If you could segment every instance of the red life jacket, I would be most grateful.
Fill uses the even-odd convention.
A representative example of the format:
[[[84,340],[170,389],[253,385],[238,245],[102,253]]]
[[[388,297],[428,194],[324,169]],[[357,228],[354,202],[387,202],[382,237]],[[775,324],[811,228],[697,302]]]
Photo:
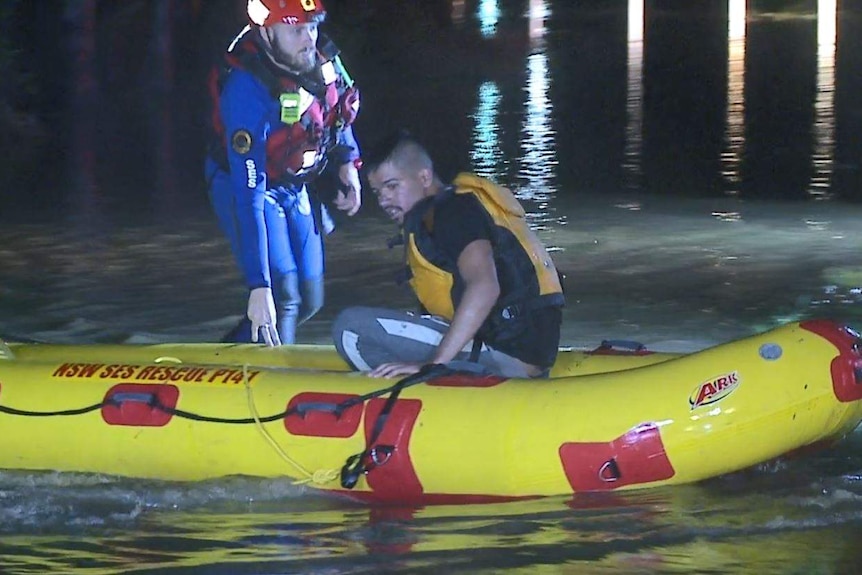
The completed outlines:
[[[317,176],[326,166],[326,155],[337,143],[337,132],[354,123],[359,107],[359,93],[339,63],[337,48],[322,36],[319,42],[320,70],[316,78],[310,75],[299,77],[275,68],[259,48],[250,34],[245,33],[226,54],[226,66],[211,72],[209,85],[213,108],[212,125],[215,139],[212,154],[223,166],[227,166],[225,130],[219,112],[219,97],[227,75],[233,70],[242,69],[252,74],[266,86],[274,99],[282,105],[296,106],[296,121],[281,121],[274,125],[267,138],[267,174],[272,184],[308,182]]]

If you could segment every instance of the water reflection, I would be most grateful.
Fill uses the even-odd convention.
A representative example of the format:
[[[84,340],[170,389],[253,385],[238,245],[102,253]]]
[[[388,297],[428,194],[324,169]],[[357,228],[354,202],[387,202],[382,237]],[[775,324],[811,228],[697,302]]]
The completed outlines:
[[[546,31],[545,24],[546,18],[550,15],[545,0],[530,0],[528,16],[529,20],[529,35],[531,39],[535,40],[543,37]]]
[[[478,11],[478,15],[480,23],[480,29],[483,36],[490,37],[496,35],[498,22],[500,15],[500,11],[497,0],[480,0]]]
[[[855,536],[860,514],[858,480],[841,473],[853,464],[842,463],[825,476],[817,474],[832,464],[826,457],[812,457],[802,461],[783,463],[713,480],[707,484],[641,492],[597,493],[485,505],[367,508],[343,500],[299,493],[283,481],[236,478],[180,485],[165,483],[51,474],[4,474],[1,478],[6,492],[25,504],[11,506],[0,543],[0,569],[32,573],[88,572],[134,572],[254,573],[263,572],[320,573],[369,572],[406,573],[574,572],[581,573],[661,573],[700,572],[729,573],[853,573],[860,557]],[[842,453],[859,453],[847,444]]]
[[[830,199],[832,179],[834,169],[836,121],[835,116],[836,50],[837,38],[837,0],[818,0],[816,9],[817,27],[817,73],[812,132],[813,138],[813,148],[810,157],[812,175],[808,184],[807,195],[814,199]],[[750,10],[745,0],[728,0],[728,50],[727,111],[724,144],[721,161],[726,194],[734,196],[740,194],[742,164],[744,160],[746,144],[745,106],[746,102],[746,48],[747,22]]]
[[[726,120],[724,138],[724,148],[721,155],[722,175],[725,185],[725,194],[734,196],[740,194],[740,169],[745,143],[745,65],[746,43],[746,0],[728,0],[728,45]]]
[[[814,142],[812,157],[813,172],[808,191],[809,195],[816,199],[827,199],[831,196],[830,191],[834,166],[835,144],[835,78],[837,27],[837,0],[818,0],[817,29],[817,92],[815,101],[813,134]]]
[[[456,24],[460,24],[464,22],[466,14],[466,4],[465,0],[451,0],[451,16],[452,22]]]
[[[487,81],[479,87],[477,108],[472,117],[474,121],[473,138],[473,143],[471,151],[471,158],[474,171],[479,175],[500,182],[505,176],[505,160],[501,151],[500,125],[498,112],[502,98],[499,88],[495,82]]]
[[[526,88],[527,95],[525,120],[522,132],[523,137],[521,142],[523,154],[520,160],[519,179],[523,182],[518,191],[519,198],[547,202],[554,193],[552,179],[557,161],[554,149],[554,131],[550,120],[551,104],[548,92],[550,85],[547,54],[543,52],[529,55],[527,60],[528,78]]]
[[[550,98],[551,78],[548,56],[544,39],[544,21],[551,15],[546,0],[530,0],[529,29],[533,34],[530,39],[531,52],[527,58],[527,74],[525,116],[522,130],[520,166],[518,176],[519,184],[516,194],[520,199],[530,201],[529,219],[534,227],[542,228],[551,223],[565,223],[564,219],[555,217],[551,202],[557,192],[555,179],[558,160],[556,153],[555,130],[552,124],[553,103]]]
[[[552,125],[553,104],[550,98],[550,67],[544,39],[546,19],[551,16],[547,0],[530,0],[527,13],[529,42],[529,51],[526,62],[527,74],[524,119],[520,135],[520,155],[518,162],[517,185],[513,191],[519,199],[528,201],[525,207],[532,227],[545,228],[550,221],[562,223],[561,219],[552,217],[551,199],[556,195],[555,170],[558,163],[556,152],[555,131]],[[502,182],[506,182],[508,162],[502,152],[502,131],[499,113],[502,96],[499,84],[487,80],[479,86],[477,108],[471,116],[474,122],[470,155],[474,171],[478,174]],[[484,1],[479,4],[478,13],[483,35],[495,34],[498,16],[497,2]]]
[[[644,0],[629,0],[628,11],[628,43],[627,66],[627,95],[626,99],[627,111],[626,138],[623,169],[627,187],[636,189],[640,188],[642,171],[641,163],[643,136],[643,95],[644,33]]]
[[[817,27],[817,75],[812,132],[814,141],[810,158],[812,175],[808,188],[809,198],[830,199],[836,149],[836,127],[835,104],[837,27],[837,0],[818,0],[816,9]],[[752,8],[747,0],[727,0],[727,47],[726,107],[723,143],[720,160],[724,194],[737,197],[741,192],[744,162],[755,162],[758,158],[746,158],[746,63],[748,23]],[[645,36],[644,0],[628,0],[628,39],[626,99],[627,113],[625,148],[622,169],[627,188],[640,187],[644,112],[643,101]]]

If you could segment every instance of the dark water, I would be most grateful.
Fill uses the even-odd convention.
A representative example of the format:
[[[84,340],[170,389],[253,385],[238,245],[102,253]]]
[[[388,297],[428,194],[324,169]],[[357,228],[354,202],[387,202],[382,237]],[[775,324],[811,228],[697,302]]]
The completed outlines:
[[[831,317],[862,327],[862,216],[860,71],[862,3],[839,1],[833,15],[830,2],[748,2],[747,26],[740,29],[735,1],[647,1],[641,27],[635,1],[405,1],[331,0],[329,29],[344,49],[344,60],[364,91],[357,136],[368,145],[392,128],[407,126],[429,144],[445,177],[469,168],[514,188],[568,280],[563,343],[585,347],[607,338],[639,339],[655,350],[691,351],[800,318]],[[493,506],[375,509],[317,495],[285,482],[234,478],[197,484],[169,484],[102,477],[6,472],[0,474],[0,573],[857,573],[862,516],[862,443],[858,432],[831,451],[684,488],[602,497],[558,498]],[[231,2],[101,2],[90,19],[84,2],[17,4],[25,19],[1,30],[20,40],[19,66],[34,74],[15,90],[14,113],[6,112],[0,192],[0,335],[66,342],[213,341],[243,312],[245,292],[205,200],[200,165],[203,147],[200,50],[234,27]],[[411,297],[392,281],[398,257],[384,246],[394,229],[367,197],[365,207],[328,239],[327,306],[298,333],[302,342],[326,342],[332,315],[349,303],[410,307]]]

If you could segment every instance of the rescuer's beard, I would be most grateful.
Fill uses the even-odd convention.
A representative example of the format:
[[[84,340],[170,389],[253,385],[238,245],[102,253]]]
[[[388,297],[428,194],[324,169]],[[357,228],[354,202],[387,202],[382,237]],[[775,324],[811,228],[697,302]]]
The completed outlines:
[[[317,60],[316,49],[311,49],[303,50],[293,54],[289,54],[276,45],[272,45],[273,57],[279,65],[297,74],[305,74],[314,70]]]

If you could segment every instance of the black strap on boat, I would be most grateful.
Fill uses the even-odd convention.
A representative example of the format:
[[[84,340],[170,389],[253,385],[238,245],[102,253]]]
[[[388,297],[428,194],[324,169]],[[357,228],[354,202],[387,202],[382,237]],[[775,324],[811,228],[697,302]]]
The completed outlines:
[[[454,371],[471,371],[463,368],[454,369],[440,364],[430,364],[424,368],[434,368],[411,375],[390,386],[347,399],[339,403],[319,402],[304,402],[275,414],[257,417],[230,418],[210,416],[179,409],[162,404],[156,393],[114,393],[102,401],[84,407],[69,409],[41,411],[20,409],[0,404],[0,414],[28,417],[62,417],[83,415],[107,407],[118,407],[127,402],[144,403],[154,409],[173,416],[194,421],[223,424],[244,425],[266,423],[281,420],[292,415],[303,417],[309,412],[317,411],[331,413],[338,419],[349,408],[374,398],[397,392],[405,388]]]
[[[116,393],[100,402],[79,408],[61,410],[39,411],[18,409],[10,406],[0,405],[0,413],[8,415],[27,417],[58,417],[77,416],[100,410],[105,407],[119,407],[126,403],[143,403],[154,409],[170,415],[194,421],[228,424],[249,424],[266,423],[280,420],[294,412],[290,410],[286,410],[274,415],[256,418],[232,418],[212,417],[170,407],[161,403],[157,395],[153,393]]]
[[[0,413],[17,416],[32,417],[78,416],[101,409],[106,403],[101,402],[88,406],[75,409],[61,410],[40,412],[29,410],[23,410],[7,406],[0,405]]]
[[[306,402],[297,404],[293,409],[284,415],[296,414],[304,417],[307,412],[314,411],[319,411],[331,413],[338,419],[348,409],[356,405],[364,404],[368,400],[392,393],[398,388],[402,389],[409,386],[424,382],[432,377],[436,377],[454,371],[443,364],[429,364],[429,366],[436,365],[440,367],[440,371],[429,375],[424,378],[409,382],[405,385],[401,385],[403,380],[400,380],[391,386],[373,391],[362,395],[355,396],[338,403],[318,402]],[[418,373],[406,377],[405,379],[418,376]]]
[[[427,381],[433,377],[437,377],[451,371],[445,364],[427,364],[416,373],[403,378],[390,388],[391,392],[375,421],[364,450],[347,458],[341,470],[340,479],[342,487],[346,489],[352,489],[358,482],[360,475],[366,474],[377,466],[387,462],[396,448],[390,445],[378,445],[377,441],[384,428],[392,409],[402,390],[410,386]]]

